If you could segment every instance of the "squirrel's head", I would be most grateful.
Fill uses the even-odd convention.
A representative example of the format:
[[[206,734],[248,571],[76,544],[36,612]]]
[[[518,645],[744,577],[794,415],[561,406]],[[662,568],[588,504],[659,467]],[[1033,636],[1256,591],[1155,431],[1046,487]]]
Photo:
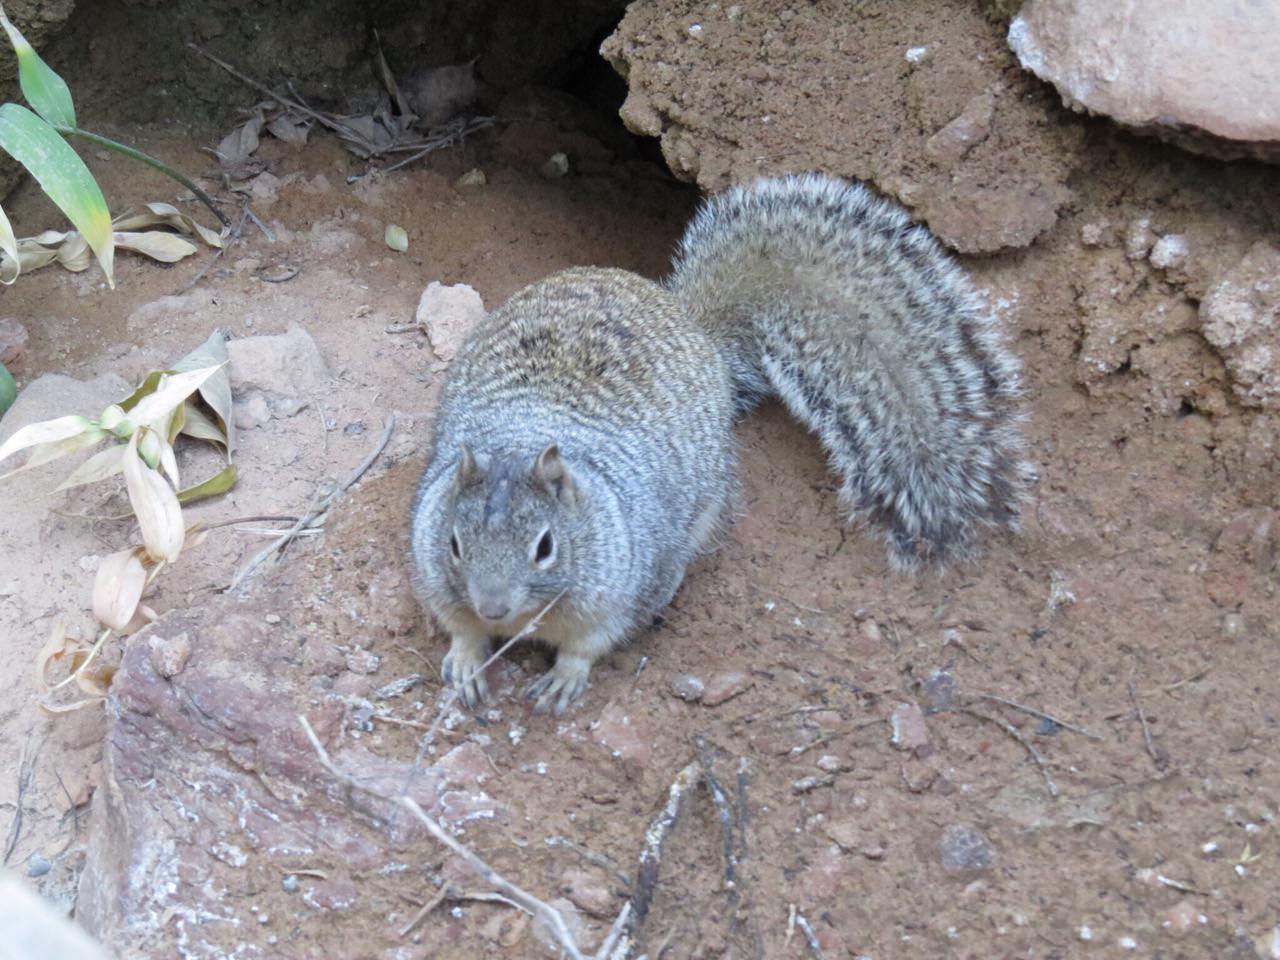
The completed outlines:
[[[576,524],[580,494],[556,444],[552,444],[531,460],[513,457],[478,460],[465,445],[461,448],[453,482],[449,525],[445,526],[448,578],[456,593],[481,620],[496,627],[509,626],[536,614],[569,585],[572,547],[571,529]]]

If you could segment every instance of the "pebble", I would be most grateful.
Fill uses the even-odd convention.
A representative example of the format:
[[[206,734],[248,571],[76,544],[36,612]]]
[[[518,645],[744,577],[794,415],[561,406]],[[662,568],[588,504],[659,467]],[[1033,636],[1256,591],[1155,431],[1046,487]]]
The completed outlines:
[[[820,787],[831,785],[835,781],[831,775],[825,776],[808,776],[800,779],[793,782],[792,787],[793,793],[800,794],[806,794]]]
[[[364,675],[374,674],[379,668],[381,663],[381,657],[367,650],[358,648],[347,653],[345,659],[347,669],[353,673]]]
[[[42,877],[50,872],[52,865],[47,859],[38,854],[32,854],[28,861],[26,869],[26,876],[33,878]]]
[[[589,914],[602,917],[610,917],[614,912],[614,897],[608,886],[596,873],[578,869],[568,869],[561,878],[561,890],[579,908]]]
[[[816,764],[819,769],[828,773],[837,773],[847,768],[848,764],[843,761],[838,757],[829,754],[821,756],[818,760]]]
[[[281,886],[285,893],[294,893],[298,891],[300,884],[298,877],[292,874],[288,874],[282,879]]]
[[[0,363],[11,364],[18,360],[26,350],[29,340],[29,336],[25,327],[15,319],[0,319]]]
[[[1178,234],[1167,234],[1157,240],[1151,250],[1149,257],[1151,264],[1161,269],[1178,268],[1184,264],[1188,255],[1188,246],[1185,236]]]
[[[1224,637],[1235,639],[1244,635],[1245,629],[1245,624],[1244,617],[1237,613],[1230,613],[1223,616],[1221,623],[1221,631]]]
[[[455,189],[462,191],[475,190],[484,187],[487,182],[487,178],[483,170],[475,168],[459,176],[454,182]]]
[[[924,695],[930,712],[942,712],[950,710],[954,705],[954,697],[956,689],[956,681],[953,675],[943,670],[936,670],[924,681]]]
[[[567,155],[561,151],[550,156],[540,169],[540,174],[547,179],[558,179],[564,177],[569,171],[569,161]]]
[[[1189,899],[1184,899],[1161,914],[1160,926],[1164,929],[1175,934],[1183,934],[1202,926],[1208,925],[1208,917],[1202,912],[1197,904]]]
[[[993,846],[986,836],[971,827],[959,824],[951,824],[945,828],[939,844],[942,867],[949,871],[972,871],[989,869],[994,863],[996,854]]]
[[[928,746],[930,741],[923,713],[917,704],[911,703],[900,703],[892,712],[890,720],[892,729],[891,742],[893,746],[902,751],[914,751]]]
[[[705,684],[699,677],[683,674],[673,679],[671,686],[671,691],[673,695],[682,700],[689,702],[696,702],[703,698],[705,690]]]
[[[151,665],[158,675],[168,679],[178,675],[183,670],[191,652],[191,646],[188,633],[182,632],[170,638],[163,638],[153,635],[149,641]]]
[[[715,707],[743,693],[753,685],[754,681],[746,674],[739,672],[732,672],[716,675],[706,685],[702,700],[705,705]]]

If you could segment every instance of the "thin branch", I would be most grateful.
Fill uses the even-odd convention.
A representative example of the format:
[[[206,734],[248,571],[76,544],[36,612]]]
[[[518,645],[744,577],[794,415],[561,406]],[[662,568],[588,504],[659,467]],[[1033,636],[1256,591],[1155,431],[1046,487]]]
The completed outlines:
[[[1036,764],[1045,782],[1046,788],[1050,796],[1055,799],[1060,795],[1059,789],[1049,773],[1047,761],[1031,742],[1026,739],[1014,726],[999,718],[981,712],[968,707],[958,707],[959,711],[993,724],[1005,731],[1011,737],[1021,744]]]
[[[633,930],[643,922],[650,907],[659,873],[663,848],[670,833],[682,813],[686,796],[701,779],[702,764],[696,759],[685,766],[676,776],[669,788],[667,803],[646,829],[640,855],[636,889],[630,901],[633,919],[630,925]]]
[[[40,746],[32,747],[32,740],[29,735],[24,745],[19,765],[15,810],[6,841],[3,858],[0,865],[7,865],[17,845],[21,833],[24,816],[26,795],[33,780]]]
[[[824,954],[815,932],[810,923],[803,915],[797,912],[795,915],[795,924],[802,932],[812,952],[817,960],[824,960]]]
[[[1048,713],[996,695],[984,693],[975,693],[971,695],[977,699],[997,703],[1051,722],[1058,726],[1096,741],[1103,741],[1103,737],[1075,724],[1061,719]]]
[[[1152,760],[1157,770],[1163,771],[1167,763],[1167,759],[1159,753],[1154,743],[1148,720],[1138,698],[1134,683],[1131,678],[1128,682],[1128,691],[1135,710],[1136,715],[1141,725],[1146,751]]]
[[[572,960],[585,960],[561,913],[553,907],[509,881],[498,873],[470,849],[455,839],[411,797],[403,794],[393,797],[371,789],[336,767],[305,716],[298,713],[298,719],[322,766],[350,789],[396,803],[409,811],[427,830],[430,835],[469,865],[486,883],[518,905],[543,921]]]

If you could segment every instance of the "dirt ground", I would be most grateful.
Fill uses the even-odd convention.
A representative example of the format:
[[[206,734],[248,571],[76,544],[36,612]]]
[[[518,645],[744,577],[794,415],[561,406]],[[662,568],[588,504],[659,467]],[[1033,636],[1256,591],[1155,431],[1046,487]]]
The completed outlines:
[[[1171,146],[1111,141],[1095,133],[1097,184],[1075,183],[1076,199],[1034,247],[967,262],[1026,362],[1029,454],[1040,473],[1020,535],[994,539],[981,562],[938,578],[892,577],[876,539],[843,524],[818,446],[774,406],[740,424],[746,506],[727,546],[693,570],[663,623],[597,666],[586,702],[561,720],[533,716],[511,690],[546,663],[537,650],[517,651],[488,713],[451,720],[444,747],[473,744],[490,815],[465,822],[464,839],[525,890],[573,902],[586,944],[598,942],[629,889],[646,827],[702,735],[722,779],[744,794],[749,815],[737,885],[727,890],[717,810],[700,790],[673,831],[642,940],[650,957],[1086,957],[1280,957],[1280,772],[1273,749],[1280,719],[1274,463],[1258,453],[1259,421],[1230,402],[1221,364],[1185,323],[1144,335],[1101,376],[1089,371],[1101,314],[1122,339],[1147,329],[1153,312],[1193,311],[1204,280],[1175,281],[1125,254],[1126,226],[1146,214],[1182,232],[1218,237],[1233,205],[1276,184],[1272,172],[1184,158]],[[409,600],[406,522],[442,370],[421,335],[384,332],[409,318],[428,281],[472,284],[490,306],[557,267],[594,262],[660,275],[697,194],[642,165],[604,162],[556,181],[539,177],[546,131],[493,134],[379,181],[347,185],[356,163],[325,136],[298,152],[264,140],[278,184],[254,205],[276,240],[253,228],[187,293],[207,254],[169,268],[122,256],[113,293],[96,275],[44,270],[3,291],[3,313],[26,324],[32,344],[14,371],[23,385],[43,373],[133,378],[189,350],[219,326],[238,338],[306,330],[328,367],[323,389],[301,412],[243,429],[237,490],[193,511],[207,520],[305,510],[322,478],[344,476],[372,447],[388,412],[398,417],[391,444],[325,527],[234,596],[216,592],[263,539],[224,527],[160,582],[152,603],[168,626],[253,621],[269,649],[246,651],[247,670],[280,673],[312,704],[347,703],[407,674],[426,676],[416,693],[393,702],[397,719],[430,725],[437,711],[444,643]],[[548,955],[523,916],[502,903],[444,902],[403,938],[399,931],[446,879],[472,892],[483,888],[421,835],[382,835],[384,847],[361,859],[322,845],[307,858],[252,849],[247,860],[197,849],[230,922],[162,921],[173,942],[120,935],[129,956],[444,957]],[[48,895],[71,908],[91,830],[107,729],[128,720],[129,702],[49,720],[37,712],[30,667],[56,616],[87,636],[89,588],[97,558],[128,543],[124,525],[71,519],[67,512],[114,513],[99,495],[47,496],[50,473],[12,513],[0,549],[0,656],[8,665],[0,714],[0,810],[23,813],[9,865],[27,870]],[[328,743],[412,763],[421,729],[341,715]],[[89,158],[109,198],[168,199],[168,185],[122,161]],[[196,171],[217,132],[128,131],[140,146]],[[48,211],[28,186],[9,204],[19,235],[47,226]],[[408,229],[409,253],[394,254],[381,241],[389,221]],[[477,165],[489,175],[483,189],[460,193],[452,180]],[[1237,258],[1252,237],[1245,227],[1212,255]],[[288,283],[263,281],[280,264],[299,269]],[[702,703],[681,698],[693,677],[707,687]],[[35,755],[32,780],[20,790],[22,758]]]

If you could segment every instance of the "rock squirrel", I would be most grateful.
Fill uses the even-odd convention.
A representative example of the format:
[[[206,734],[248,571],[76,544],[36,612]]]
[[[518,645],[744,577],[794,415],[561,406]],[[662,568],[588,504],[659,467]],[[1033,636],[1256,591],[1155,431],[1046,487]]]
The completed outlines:
[[[554,667],[528,688],[539,709],[560,712],[583,694],[592,663],[653,619],[670,601],[693,558],[713,544],[736,490],[733,420],[764,397],[775,396],[819,437],[842,480],[839,498],[851,513],[881,526],[895,567],[934,566],[973,555],[981,526],[1013,527],[1029,469],[1021,460],[1017,410],[1018,366],[966,277],[926,229],[866,187],[815,173],[760,180],[707,199],[686,230],[671,275],[660,284],[619,269],[571,268],[523,289],[478,325],[454,358],[436,417],[431,455],[412,513],[412,545],[423,601],[452,637],[443,675],[472,707],[488,696],[481,670],[492,636],[512,636],[558,597],[535,634],[558,650]]]

